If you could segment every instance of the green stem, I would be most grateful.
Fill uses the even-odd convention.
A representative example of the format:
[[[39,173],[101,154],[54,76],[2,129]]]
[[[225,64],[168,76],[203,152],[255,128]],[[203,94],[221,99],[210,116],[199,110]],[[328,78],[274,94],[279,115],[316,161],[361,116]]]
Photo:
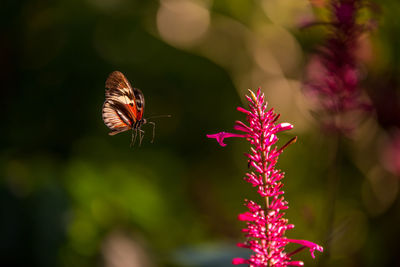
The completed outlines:
[[[341,158],[341,136],[339,132],[335,138],[334,151],[334,155],[331,166],[328,170],[329,172],[327,185],[328,185],[327,191],[328,193],[326,205],[326,208],[325,208],[327,216],[324,238],[325,243],[323,256],[320,263],[320,266],[326,266],[331,254],[332,235],[334,226],[335,212],[336,202],[340,184],[340,169],[339,169]]]

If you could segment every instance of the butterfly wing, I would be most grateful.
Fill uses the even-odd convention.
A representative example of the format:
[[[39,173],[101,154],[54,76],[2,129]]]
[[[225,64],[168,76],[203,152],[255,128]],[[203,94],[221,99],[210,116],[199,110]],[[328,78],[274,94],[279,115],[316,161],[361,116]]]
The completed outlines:
[[[110,136],[133,128],[136,122],[142,119],[144,107],[144,98],[142,93],[137,89],[133,89],[126,77],[120,71],[115,71],[110,74],[106,81],[106,99],[103,105],[102,115],[104,123],[111,129]],[[140,105],[136,104],[140,102]]]
[[[132,128],[131,123],[131,121],[129,117],[126,113],[124,108],[120,108],[119,109],[118,104],[113,103],[112,101],[108,101],[106,100],[103,106],[103,110],[102,114],[103,120],[107,127],[111,129],[110,135],[114,135],[121,132],[128,130]]]

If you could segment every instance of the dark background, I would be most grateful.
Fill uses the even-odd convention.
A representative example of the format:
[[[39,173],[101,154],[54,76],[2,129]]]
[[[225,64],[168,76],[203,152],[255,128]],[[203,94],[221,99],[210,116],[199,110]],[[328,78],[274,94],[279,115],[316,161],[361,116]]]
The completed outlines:
[[[308,57],[327,32],[322,26],[299,31],[300,22],[327,19],[325,1],[309,1],[177,0],[148,1],[108,0],[89,0],[25,1],[3,0],[0,4],[0,74],[2,94],[0,102],[2,108],[0,170],[0,266],[229,266],[232,258],[248,255],[248,250],[235,248],[235,243],[244,240],[237,214],[244,211],[243,198],[258,200],[256,193],[242,178],[248,167],[243,153],[249,148],[243,140],[232,139],[224,149],[204,135],[221,131],[231,131],[235,120],[245,118],[234,109],[242,104],[247,89],[261,86],[270,105],[282,114],[281,121],[293,122],[295,129],[280,136],[282,144],[296,135],[299,141],[284,152],[278,165],[285,173],[285,195],[290,207],[285,216],[297,227],[286,234],[289,238],[305,239],[325,245],[324,229],[328,215],[326,208],[329,174],[334,168],[341,176],[335,207],[334,232],[330,238],[332,249],[328,264],[335,266],[394,266],[398,263],[400,140],[399,70],[400,48],[400,5],[397,0],[380,1],[376,29],[365,35],[362,67],[364,75],[361,87],[374,105],[374,113],[361,123],[350,138],[344,138],[337,153],[335,139],[321,131],[317,120],[311,115],[312,107],[302,92],[301,83]],[[151,144],[151,126],[143,127],[147,133],[142,146],[130,148],[130,132],[111,137],[101,118],[105,79],[114,69],[123,72],[134,86],[142,90],[146,99],[145,116],[171,114],[171,118],[157,118],[155,142]],[[316,252],[316,261],[305,251],[293,257],[315,267],[323,255]],[[332,169],[334,156],[339,159]]]

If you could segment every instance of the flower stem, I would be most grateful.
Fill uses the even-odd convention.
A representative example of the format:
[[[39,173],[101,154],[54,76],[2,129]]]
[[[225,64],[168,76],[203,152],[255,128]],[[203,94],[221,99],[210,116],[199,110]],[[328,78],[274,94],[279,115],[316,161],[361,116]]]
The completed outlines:
[[[328,195],[326,204],[327,218],[325,231],[324,235],[325,245],[326,249],[324,255],[321,260],[320,266],[325,266],[329,260],[331,252],[331,247],[333,230],[335,217],[335,213],[336,201],[339,189],[341,177],[339,168],[341,159],[341,136],[339,132],[334,138],[335,142],[334,147],[334,157],[331,165],[328,171],[329,171],[328,187],[327,189]]]

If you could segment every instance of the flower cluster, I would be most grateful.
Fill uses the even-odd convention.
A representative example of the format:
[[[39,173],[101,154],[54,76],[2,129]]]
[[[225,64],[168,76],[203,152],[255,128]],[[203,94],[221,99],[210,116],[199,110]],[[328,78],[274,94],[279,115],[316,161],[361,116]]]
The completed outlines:
[[[293,129],[292,125],[288,123],[282,123],[276,124],[279,117],[272,109],[267,110],[267,104],[264,100],[264,95],[259,88],[256,94],[249,90],[251,96],[245,96],[249,103],[249,110],[239,107],[236,109],[246,114],[248,125],[240,121],[236,121],[234,129],[240,131],[240,134],[236,134],[223,132],[215,134],[206,135],[209,138],[215,138],[221,146],[225,146],[224,139],[230,137],[237,137],[244,138],[251,144],[250,153],[246,155],[253,170],[245,175],[245,180],[257,188],[257,191],[264,200],[263,207],[254,201],[246,200],[245,205],[249,210],[239,215],[238,219],[246,222],[247,226],[243,231],[246,235],[247,241],[237,245],[253,250],[254,254],[248,259],[237,258],[233,259],[233,264],[247,264],[251,266],[303,266],[303,261],[292,261],[291,256],[305,248],[309,248],[314,258],[314,250],[323,251],[322,247],[309,241],[301,240],[289,239],[285,237],[285,231],[294,228],[294,224],[289,224],[282,211],[288,208],[288,202],[284,200],[281,181],[285,174],[276,168],[276,164],[279,156],[288,145],[296,141],[295,137],[285,145],[278,149],[275,144],[278,140],[277,133],[286,130]],[[285,253],[285,246],[289,243],[296,243],[302,246],[292,253]]]
[[[312,55],[308,64],[307,69],[305,85],[305,91],[309,98],[314,100],[318,117],[321,121],[323,126],[328,129],[338,131],[346,134],[350,132],[364,116],[366,111],[370,110],[371,106],[362,93],[359,83],[361,76],[359,55],[358,55],[360,43],[362,39],[360,38],[367,28],[365,24],[359,24],[356,19],[363,4],[363,0],[331,0],[331,21],[326,24],[330,32],[328,37],[323,46],[319,47],[319,53]]]

